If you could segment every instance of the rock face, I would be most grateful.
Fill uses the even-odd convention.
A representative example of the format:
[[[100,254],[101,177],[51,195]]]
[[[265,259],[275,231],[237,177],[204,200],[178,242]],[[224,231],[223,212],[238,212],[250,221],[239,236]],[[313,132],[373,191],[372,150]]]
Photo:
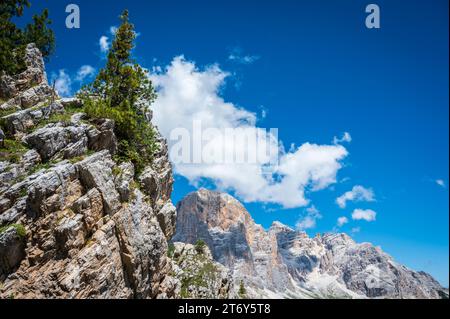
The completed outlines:
[[[267,297],[284,298],[439,298],[448,296],[448,292],[428,274],[411,270],[397,263],[380,249],[368,243],[356,244],[347,234],[327,234],[310,238],[303,232],[298,232],[276,221],[267,232],[255,223],[242,205],[230,195],[202,189],[185,197],[177,206],[177,229],[173,240],[188,243],[194,243],[199,239],[204,240],[210,249],[214,259],[232,271],[235,296],[242,280],[248,296],[255,298]]]
[[[0,98],[7,101],[0,106],[0,110],[28,108],[45,101],[56,95],[50,86],[48,86],[44,63],[42,56],[35,44],[30,44],[26,47],[25,64],[27,68],[24,72],[13,76],[5,75],[0,75]]]
[[[59,99],[48,86],[42,58],[34,44],[27,48],[27,71],[14,77],[2,76],[0,83],[0,96],[7,101],[0,106],[3,112],[11,113],[1,118],[0,183],[0,298],[179,298],[181,281],[173,276],[175,264],[168,256],[168,242],[175,230],[176,210],[170,201],[173,179],[165,140],[159,138],[160,150],[153,161],[139,177],[132,163],[118,163],[112,158],[117,150],[117,140],[114,134],[114,122],[107,119],[88,123],[83,113],[68,114],[67,108],[83,107],[78,99]]]
[[[174,277],[180,281],[180,284],[177,293],[181,298],[210,299],[227,299],[235,297],[234,293],[233,282],[230,270],[219,263],[214,261],[210,251],[207,246],[201,247],[183,243],[175,242],[169,251],[170,256],[172,259],[173,266],[172,266]]]

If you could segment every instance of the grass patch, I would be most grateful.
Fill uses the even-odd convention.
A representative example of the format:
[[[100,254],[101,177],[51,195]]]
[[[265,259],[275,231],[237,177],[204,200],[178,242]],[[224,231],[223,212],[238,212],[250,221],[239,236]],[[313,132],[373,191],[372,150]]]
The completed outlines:
[[[206,245],[205,241],[201,239],[198,239],[195,244],[195,248],[198,254],[203,254],[204,252],[204,248],[205,250]]]
[[[61,122],[65,127],[71,123],[71,117],[75,114],[84,112],[84,111],[83,107],[78,107],[73,104],[64,107],[64,112],[60,113],[55,113],[51,114],[48,118],[40,120],[36,128],[40,128],[45,126],[48,124]]]
[[[21,111],[14,108],[9,108],[11,109],[0,109],[0,118],[5,117],[16,112]],[[0,104],[2,104],[1,101]]]
[[[170,258],[172,258],[174,254],[175,250],[175,245],[173,243],[169,243],[168,245],[167,256]]]
[[[116,166],[115,165],[112,169],[112,174],[115,176],[120,176],[118,175],[122,174],[122,169],[120,167]]]
[[[188,275],[180,280],[182,284],[180,294],[182,298],[190,298],[189,289],[190,286],[199,287],[208,287],[210,283],[215,281],[217,277],[217,273],[218,271],[215,265],[211,262],[206,262],[200,269],[196,274],[190,271],[185,271]]]
[[[26,231],[24,226],[20,224],[12,224],[8,225],[5,226],[1,227],[0,228],[0,234],[1,234],[12,228],[14,228],[16,231],[19,237],[24,238],[25,238],[26,234]]]
[[[14,139],[8,139],[8,138],[4,140],[4,145],[0,149],[0,160],[5,160],[9,161],[13,163],[18,163],[20,160],[23,154],[28,150],[26,146],[20,142]]]
[[[39,122],[35,129],[38,129],[43,127],[47,125],[52,123],[56,123],[60,122],[65,126],[69,125],[70,123],[71,115],[65,112],[63,113],[55,113],[51,115],[46,119],[44,119],[40,121]]]
[[[74,157],[70,159],[69,160],[70,163],[73,164],[77,163],[85,159],[85,155],[79,155],[81,156]]]

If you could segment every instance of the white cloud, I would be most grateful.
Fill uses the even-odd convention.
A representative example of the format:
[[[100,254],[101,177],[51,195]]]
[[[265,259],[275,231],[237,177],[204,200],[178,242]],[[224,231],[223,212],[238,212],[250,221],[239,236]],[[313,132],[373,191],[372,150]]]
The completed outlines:
[[[237,47],[232,50],[228,57],[228,60],[241,64],[251,64],[255,62],[260,59],[260,57],[256,55],[246,55],[242,54],[242,50],[241,49]]]
[[[370,209],[362,210],[364,209],[355,209],[352,214],[352,219],[357,220],[364,220],[369,222],[371,221],[375,221],[376,219],[376,212]]]
[[[109,31],[111,35],[115,35],[118,29],[116,26],[111,26],[109,30]]]
[[[72,81],[70,77],[63,68],[57,73],[53,73],[51,77],[53,83],[54,81],[55,85],[55,89],[60,96],[66,97],[71,95],[72,91]]]
[[[256,115],[232,103],[224,101],[220,94],[220,90],[229,74],[221,70],[216,64],[201,70],[193,63],[181,56],[175,58],[162,72],[152,73],[150,77],[158,91],[158,98],[152,106],[154,113],[153,121],[159,128],[161,132],[169,141],[169,148],[179,141],[170,139],[170,134],[174,128],[185,128],[192,134],[193,119],[201,121],[202,127],[219,129],[238,128],[269,135],[267,148],[273,151],[274,156],[279,156],[279,164],[272,172],[263,174],[266,165],[272,162],[274,158],[270,156],[264,162],[256,164],[174,164],[175,172],[187,178],[193,185],[205,179],[214,182],[217,187],[223,190],[232,190],[245,202],[262,202],[279,204],[286,208],[306,206],[309,202],[305,195],[306,190],[316,191],[323,189],[336,182],[336,174],[342,166],[340,161],[349,154],[342,145],[321,145],[306,143],[287,152],[279,145],[275,136],[256,126]],[[231,149],[237,154],[250,154],[245,145],[236,145],[235,140],[213,138],[208,141],[201,141],[203,146],[213,146],[226,152]]]
[[[354,234],[358,233],[362,230],[361,229],[360,227],[355,227],[351,229],[351,233]]]
[[[95,73],[95,68],[89,65],[82,65],[77,72],[76,78],[76,81],[82,82],[84,79],[93,77]]]
[[[258,60],[259,58],[259,56],[251,56],[249,55],[241,56],[233,54],[230,54],[228,58],[228,59],[236,62],[242,64],[251,64]]]
[[[436,184],[444,188],[446,188],[446,184],[444,180],[440,179],[436,179],[438,180],[435,180]]]
[[[51,74],[50,81],[55,84],[55,89],[60,96],[65,97],[70,97],[73,93],[73,85],[80,84],[84,79],[92,77],[95,73],[95,68],[89,65],[82,65],[78,70],[76,74],[70,74],[64,69],[59,70],[57,73],[54,72]]]
[[[340,138],[339,138],[335,136],[333,139],[333,144],[341,144],[345,142],[350,143],[352,141],[352,137],[351,137],[350,133],[346,132],[344,132],[343,136]]]
[[[106,53],[109,49],[110,46],[109,37],[103,35],[103,36],[100,37],[99,42],[100,49],[102,53]]]
[[[355,185],[352,189],[352,190],[345,193],[336,199],[336,202],[340,208],[345,208],[346,206],[347,201],[353,201],[357,202],[364,201],[372,202],[375,201],[375,197],[374,193],[372,189],[367,189],[362,186],[358,185]]]
[[[347,217],[343,216],[341,218],[340,216],[337,220],[337,225],[338,227],[342,227],[345,224],[349,222]]]
[[[297,221],[296,226],[297,229],[302,231],[308,229],[315,228],[316,226],[317,219],[323,218],[322,217],[322,216],[315,206],[312,206],[306,209],[306,216],[302,217],[301,219]]]

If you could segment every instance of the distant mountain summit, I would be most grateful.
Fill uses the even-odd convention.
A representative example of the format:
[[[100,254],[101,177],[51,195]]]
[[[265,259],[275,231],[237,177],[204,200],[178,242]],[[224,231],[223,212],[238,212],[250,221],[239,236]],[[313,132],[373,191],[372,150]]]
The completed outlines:
[[[201,238],[210,249],[213,259],[230,270],[235,289],[245,290],[247,297],[254,298],[448,298],[448,291],[427,273],[413,271],[396,262],[379,248],[369,243],[356,243],[348,235],[331,233],[310,238],[305,232],[300,232],[275,221],[267,232],[261,225],[256,224],[242,204],[230,195],[201,189],[187,195],[177,206],[176,232],[172,241],[192,244]]]

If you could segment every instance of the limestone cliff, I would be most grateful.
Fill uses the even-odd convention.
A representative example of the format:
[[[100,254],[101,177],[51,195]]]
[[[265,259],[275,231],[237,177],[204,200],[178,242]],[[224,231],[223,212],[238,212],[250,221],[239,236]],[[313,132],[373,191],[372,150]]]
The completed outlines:
[[[34,45],[29,44],[26,57],[27,70],[13,77],[3,75],[0,80],[1,111],[0,152],[0,298],[164,298],[177,297],[180,281],[170,276],[173,264],[168,256],[168,241],[174,233],[176,210],[170,201],[173,179],[165,140],[159,137],[159,152],[151,164],[139,176],[130,162],[119,163],[114,160],[117,145],[113,122],[105,119],[94,123],[87,121],[84,114],[76,111],[82,106],[77,99],[60,99],[47,83],[42,57]]]
[[[235,295],[242,281],[249,297],[288,298],[448,298],[448,290],[443,287],[429,275],[423,272],[415,272],[396,262],[379,248],[368,243],[356,244],[347,234],[327,234],[310,238],[303,232],[296,231],[278,222],[274,223],[267,231],[255,223],[244,207],[230,195],[201,189],[186,196],[177,206],[177,228],[173,241],[193,243],[199,239],[204,240],[209,247],[215,260],[230,269],[234,283]]]

